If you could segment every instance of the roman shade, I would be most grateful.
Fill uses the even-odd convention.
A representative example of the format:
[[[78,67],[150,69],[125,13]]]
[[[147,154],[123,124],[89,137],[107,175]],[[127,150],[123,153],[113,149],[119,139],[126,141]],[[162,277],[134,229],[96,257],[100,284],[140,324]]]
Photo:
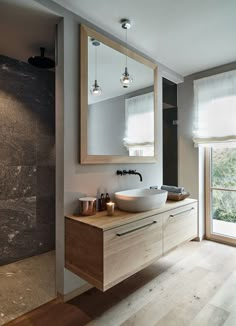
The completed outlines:
[[[194,145],[203,144],[208,144],[226,142],[236,142],[236,70],[231,71],[204,78],[200,79],[194,81],[194,114],[193,137]]]
[[[154,152],[154,96],[153,91],[149,93],[145,94],[126,99],[125,104],[125,118],[126,124],[125,137],[123,140],[124,145],[129,151],[130,155],[141,156],[152,156]]]

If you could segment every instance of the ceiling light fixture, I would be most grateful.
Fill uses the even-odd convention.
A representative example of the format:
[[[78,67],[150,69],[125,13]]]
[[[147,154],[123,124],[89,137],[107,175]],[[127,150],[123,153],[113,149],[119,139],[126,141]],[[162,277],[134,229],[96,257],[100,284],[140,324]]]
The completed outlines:
[[[131,23],[129,19],[121,19],[121,21],[120,21],[122,29],[126,30],[125,31],[125,39],[126,47],[125,64],[125,70],[120,79],[121,85],[122,83],[123,88],[127,88],[132,84],[133,80],[132,76],[129,74],[127,64],[127,30],[131,28]]]
[[[100,42],[97,40],[93,38],[91,38],[91,42],[94,47],[95,47],[95,78],[94,82],[91,87],[90,90],[91,95],[96,96],[100,96],[102,92],[102,90],[100,86],[98,85],[97,78],[97,49],[99,45],[100,47]]]
[[[45,50],[47,50],[43,47],[40,47],[40,56],[35,56],[31,57],[28,59],[28,63],[38,68],[50,69],[55,67],[55,61],[50,58],[46,57],[45,56]]]

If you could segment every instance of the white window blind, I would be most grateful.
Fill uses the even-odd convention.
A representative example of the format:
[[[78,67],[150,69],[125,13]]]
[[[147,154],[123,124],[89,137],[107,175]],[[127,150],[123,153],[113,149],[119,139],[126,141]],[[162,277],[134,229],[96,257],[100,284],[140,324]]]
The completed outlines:
[[[194,81],[194,90],[195,112],[193,131],[193,139],[195,144],[215,143],[236,141],[236,70],[219,74]]]
[[[125,146],[129,151],[130,155],[141,156],[152,156],[154,152],[154,96],[153,92],[151,92],[146,94],[137,96],[125,100],[125,108],[126,126],[125,137],[123,140]]]

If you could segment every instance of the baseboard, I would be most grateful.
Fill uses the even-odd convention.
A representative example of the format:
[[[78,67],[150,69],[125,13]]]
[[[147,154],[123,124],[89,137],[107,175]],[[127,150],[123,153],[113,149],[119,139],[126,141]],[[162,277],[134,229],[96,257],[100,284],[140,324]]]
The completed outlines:
[[[64,294],[58,293],[58,297],[64,302],[65,302],[69,301],[85,292],[89,290],[94,287],[91,284],[87,283],[83,285],[77,289],[74,290],[68,293]]]
[[[202,239],[199,237],[197,237],[192,240],[193,241],[200,242]]]
[[[205,239],[206,239],[205,236],[206,235],[201,235],[203,236],[198,236],[191,241],[195,241],[200,242]]]

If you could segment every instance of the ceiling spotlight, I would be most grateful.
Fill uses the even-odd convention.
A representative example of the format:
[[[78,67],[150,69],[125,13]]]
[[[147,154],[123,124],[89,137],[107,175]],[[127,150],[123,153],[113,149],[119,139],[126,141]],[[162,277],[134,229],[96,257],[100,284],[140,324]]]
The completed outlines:
[[[123,29],[130,29],[131,27],[131,23],[129,19],[122,19],[120,20],[121,26]]]

